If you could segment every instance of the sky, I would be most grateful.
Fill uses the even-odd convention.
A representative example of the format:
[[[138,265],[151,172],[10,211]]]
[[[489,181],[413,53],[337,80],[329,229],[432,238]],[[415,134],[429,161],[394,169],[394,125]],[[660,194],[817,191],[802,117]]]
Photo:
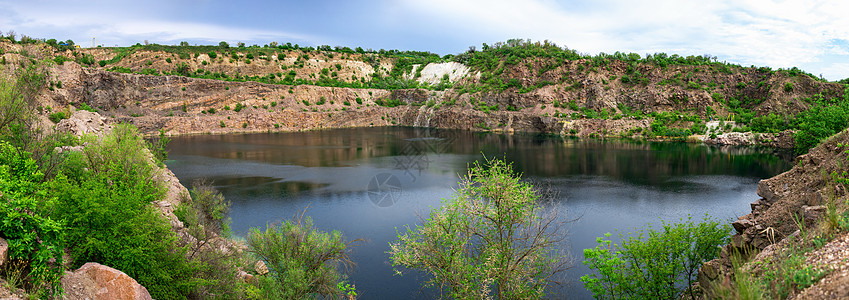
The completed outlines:
[[[424,51],[441,54],[458,54],[483,43],[492,44],[514,38],[548,41],[587,54],[622,52],[644,54],[661,52],[683,55],[710,55],[730,63],[781,68],[795,67],[830,80],[849,78],[849,1],[691,0],[432,0],[422,1],[406,0],[290,1],[254,0],[241,1],[201,0],[90,1],[68,0],[0,0],[0,29],[4,34],[11,30],[31,37],[62,40],[70,39],[83,46],[91,46],[93,37],[102,46],[127,46],[140,43],[178,44],[184,40],[193,45],[243,42],[248,45],[264,45],[273,41],[308,46],[321,45]]]

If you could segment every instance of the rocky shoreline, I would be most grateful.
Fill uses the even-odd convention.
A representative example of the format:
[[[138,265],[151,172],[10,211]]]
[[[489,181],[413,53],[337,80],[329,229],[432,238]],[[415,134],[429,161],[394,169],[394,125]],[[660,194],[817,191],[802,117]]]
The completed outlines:
[[[749,272],[764,272],[756,267],[766,262],[783,260],[780,256],[793,243],[804,243],[805,230],[817,233],[830,203],[842,208],[848,199],[847,187],[833,178],[832,174],[839,174],[846,171],[849,140],[849,130],[845,130],[826,140],[806,154],[796,157],[797,164],[790,170],[771,178],[762,180],[758,184],[757,193],[761,198],[751,203],[751,213],[740,217],[732,223],[735,232],[730,243],[722,248],[720,258],[705,263],[699,271],[699,285],[709,291],[714,286],[727,285],[731,278],[733,253],[752,253],[747,264]],[[820,281],[796,295],[797,299],[849,298],[849,273],[844,262],[849,260],[849,251],[844,251],[849,235],[845,232],[838,234],[829,242],[817,250],[805,254],[806,265],[827,269],[829,274]]]

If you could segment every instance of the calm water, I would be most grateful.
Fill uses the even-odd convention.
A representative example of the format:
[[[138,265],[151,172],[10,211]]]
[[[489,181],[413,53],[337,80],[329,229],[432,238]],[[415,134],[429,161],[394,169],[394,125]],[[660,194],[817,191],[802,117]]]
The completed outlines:
[[[553,298],[585,299],[591,297],[577,279],[590,270],[581,265],[581,250],[594,246],[595,238],[607,232],[626,231],[661,220],[676,220],[689,214],[699,218],[706,212],[716,217],[729,220],[749,212],[749,203],[759,198],[755,192],[758,180],[771,177],[790,168],[789,154],[751,148],[721,148],[695,144],[584,140],[532,134],[507,135],[410,128],[363,128],[294,133],[177,137],[171,141],[168,166],[188,188],[195,179],[208,178],[232,203],[231,219],[234,236],[244,236],[251,227],[261,227],[290,217],[304,208],[320,229],[339,230],[349,239],[364,238],[353,250],[352,258],[358,265],[350,273],[361,299],[434,299],[434,291],[419,287],[427,276],[407,270],[400,276],[395,275],[385,252],[399,229],[416,224],[457,187],[458,174],[465,172],[469,163],[486,156],[507,158],[527,179],[545,183],[558,193],[556,203],[568,212],[568,218],[580,218],[569,226],[569,243],[563,246],[573,254],[575,261],[567,276],[571,283],[557,290]]]

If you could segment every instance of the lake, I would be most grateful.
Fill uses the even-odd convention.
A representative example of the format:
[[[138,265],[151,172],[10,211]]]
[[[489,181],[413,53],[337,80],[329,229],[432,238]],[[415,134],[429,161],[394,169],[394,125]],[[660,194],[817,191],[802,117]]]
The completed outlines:
[[[388,245],[405,226],[414,226],[457,187],[458,175],[466,172],[468,164],[484,157],[505,158],[527,179],[557,193],[555,204],[568,213],[564,218],[577,219],[569,225],[568,244],[562,246],[574,256],[574,267],[567,272],[569,284],[556,289],[551,298],[584,299],[592,297],[577,279],[590,271],[582,265],[582,249],[595,246],[595,238],[609,232],[630,232],[649,223],[658,224],[660,220],[674,221],[691,214],[697,220],[706,213],[728,222],[750,212],[749,203],[758,199],[755,190],[758,181],[778,174],[792,167],[792,156],[789,152],[753,147],[719,147],[700,144],[648,142],[621,140],[582,139],[530,133],[512,135],[466,131],[395,127],[378,127],[299,132],[212,136],[208,135],[175,137],[169,145],[169,167],[189,189],[195,179],[208,179],[231,203],[232,232],[235,237],[244,237],[251,227],[261,227],[286,219],[303,210],[314,219],[316,226],[325,231],[340,230],[347,239],[363,238],[367,241],[355,245],[350,255],[357,266],[350,271],[350,281],[356,286],[360,299],[432,299],[436,291],[420,288],[427,275],[403,269],[403,276],[396,275],[386,253]]]

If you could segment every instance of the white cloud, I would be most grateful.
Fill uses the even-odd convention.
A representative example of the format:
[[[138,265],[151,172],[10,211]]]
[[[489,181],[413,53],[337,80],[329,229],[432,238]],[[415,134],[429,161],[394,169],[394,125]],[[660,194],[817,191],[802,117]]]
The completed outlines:
[[[820,72],[822,76],[831,80],[837,80],[842,79],[849,78],[849,75],[847,75],[847,70],[849,70],[849,63],[842,62],[844,63],[836,63],[830,64],[822,68]]]
[[[23,3],[2,3],[7,5],[9,18],[0,21],[0,28],[8,28],[31,36],[65,38],[56,34],[70,34],[74,39],[85,40],[96,37],[108,45],[117,44],[127,45],[146,40],[158,43],[165,43],[186,40],[205,40],[217,42],[223,40],[231,42],[242,41],[261,41],[284,40],[319,41],[323,39],[317,36],[270,29],[257,29],[246,26],[226,26],[218,24],[199,22],[175,21],[142,11],[132,11],[132,8],[123,10],[106,9],[94,10],[89,7],[54,7],[42,9],[35,5],[20,5]]]
[[[579,51],[591,53],[621,51],[642,53],[663,52],[687,55],[711,54],[734,63],[787,67],[809,65],[827,55],[848,52],[845,47],[833,46],[832,40],[849,38],[849,18],[845,15],[849,8],[849,2],[827,1],[775,1],[765,0],[743,1],[638,1],[622,0],[575,2],[562,3],[540,0],[513,1],[503,0],[446,0],[420,1],[409,0],[404,2],[411,12],[427,14],[440,21],[454,24],[466,34],[504,39],[514,37],[551,40]],[[833,79],[849,77],[848,69],[834,74]]]

